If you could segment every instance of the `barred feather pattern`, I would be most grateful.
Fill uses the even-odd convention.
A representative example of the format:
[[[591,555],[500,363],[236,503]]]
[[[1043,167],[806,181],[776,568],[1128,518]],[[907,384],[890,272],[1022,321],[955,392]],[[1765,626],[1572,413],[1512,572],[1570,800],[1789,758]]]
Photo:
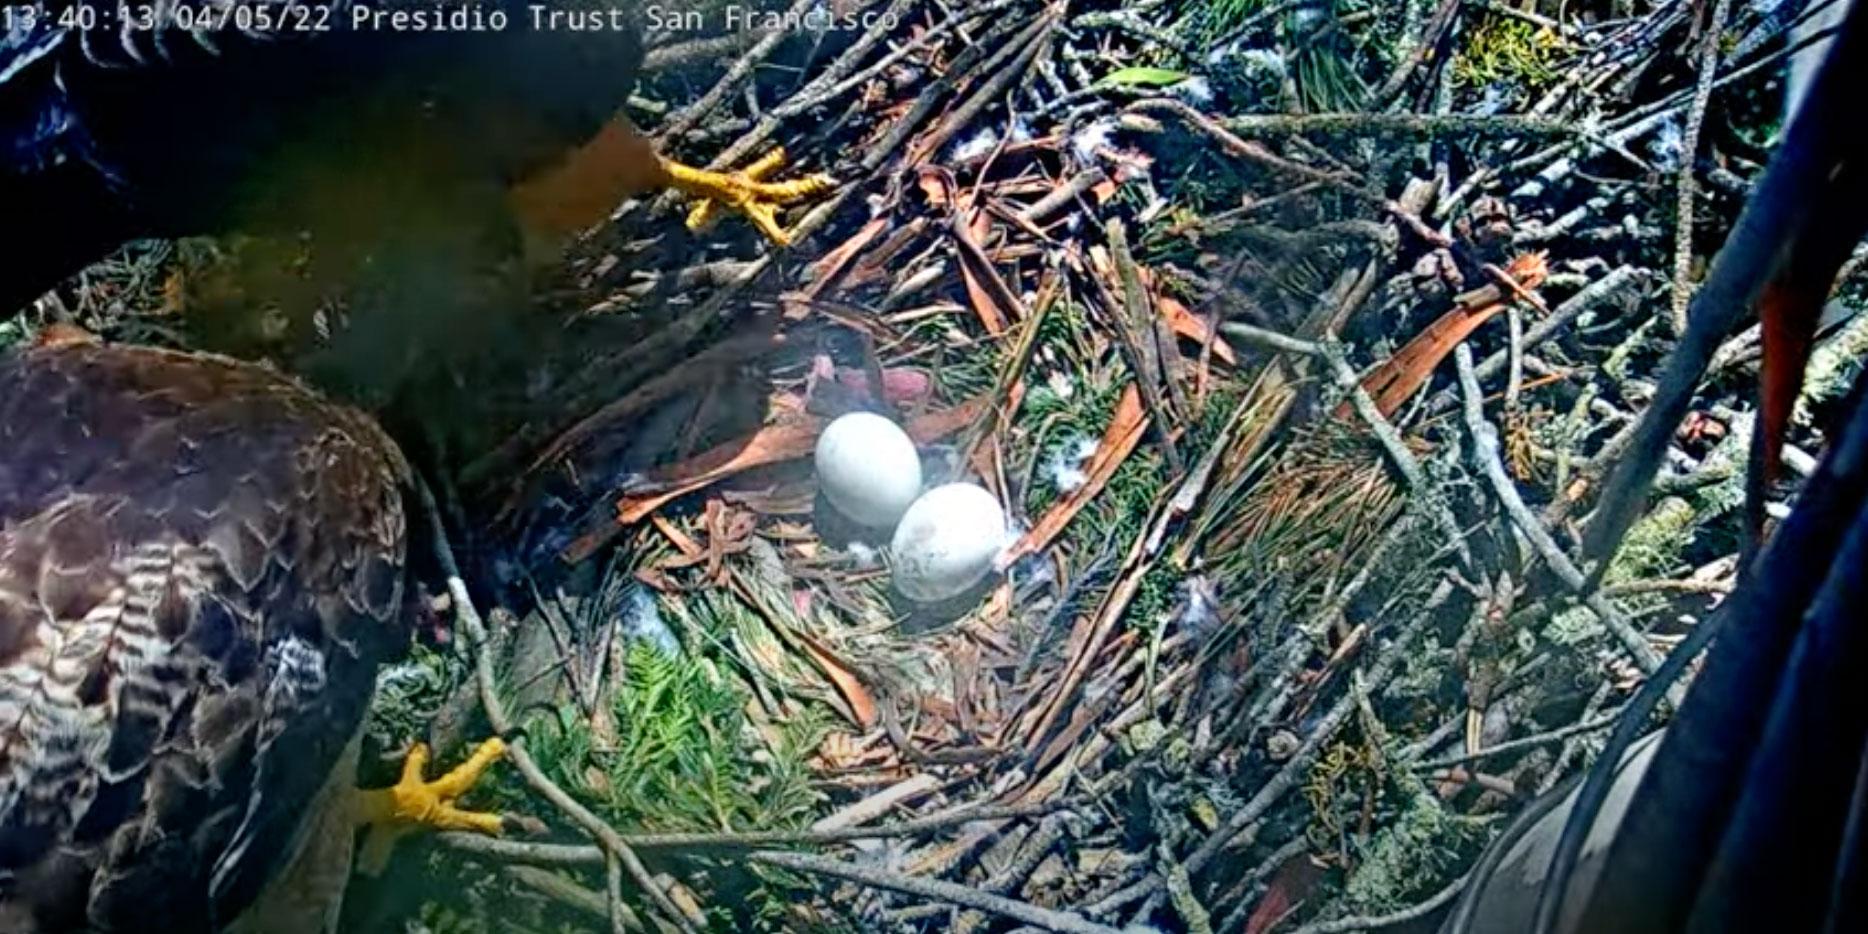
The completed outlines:
[[[364,713],[376,667],[406,643],[404,601],[407,465],[373,421],[261,368],[221,359],[153,350],[77,345],[36,348],[0,358],[0,930],[22,932],[146,930],[213,931],[249,904],[282,863],[308,803],[327,779]]]

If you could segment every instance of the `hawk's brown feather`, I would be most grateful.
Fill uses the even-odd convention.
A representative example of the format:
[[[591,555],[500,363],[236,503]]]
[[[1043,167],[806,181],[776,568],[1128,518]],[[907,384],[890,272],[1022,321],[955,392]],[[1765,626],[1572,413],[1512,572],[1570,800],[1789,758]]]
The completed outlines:
[[[378,664],[407,640],[403,613],[408,467],[374,422],[265,369],[228,360],[143,349],[80,345],[31,349],[0,358],[0,929],[11,931],[108,930],[204,930],[232,920],[276,869],[305,809],[358,727]]]

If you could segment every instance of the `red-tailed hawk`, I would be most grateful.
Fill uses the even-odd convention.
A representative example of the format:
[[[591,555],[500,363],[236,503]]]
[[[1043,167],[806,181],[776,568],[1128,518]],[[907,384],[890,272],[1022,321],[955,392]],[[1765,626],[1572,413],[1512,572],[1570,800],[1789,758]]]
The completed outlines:
[[[267,891],[270,920],[245,924],[252,931],[317,930],[335,909],[358,821],[433,808],[431,824],[496,830],[497,819],[455,811],[449,804],[500,751],[489,745],[463,771],[420,790],[425,753],[412,756],[401,803],[390,792],[352,793],[357,737],[378,666],[408,643],[409,467],[373,420],[267,370],[221,358],[74,342],[0,355],[0,931],[217,930],[234,923]]]
[[[318,929],[327,924],[347,873],[352,828],[362,819],[489,830],[498,822],[450,804],[501,751],[490,742],[456,772],[424,784],[425,754],[414,754],[397,788],[353,796],[355,740],[378,665],[409,639],[404,613],[409,467],[373,422],[268,371],[222,359],[78,344],[0,355],[0,931]],[[419,30],[356,20],[359,3],[231,0],[122,6],[113,0],[52,0],[15,6],[0,30],[0,201],[17,227],[0,232],[0,317],[129,238],[243,232],[314,244],[313,288],[289,296],[239,288],[230,313],[251,318],[264,300],[302,312],[323,307],[325,280],[345,290],[353,326],[393,322],[348,347],[356,370],[376,375],[408,363],[416,327],[451,335],[525,303],[509,291],[513,261],[603,218],[626,196],[669,186],[739,211],[782,244],[777,208],[826,190],[827,178],[768,184],[778,158],[733,175],[701,171],[664,159],[616,113],[642,58],[633,5],[571,0],[550,8],[607,14],[594,30],[535,26],[529,3],[383,0],[368,6],[388,14],[508,16],[507,29]]]

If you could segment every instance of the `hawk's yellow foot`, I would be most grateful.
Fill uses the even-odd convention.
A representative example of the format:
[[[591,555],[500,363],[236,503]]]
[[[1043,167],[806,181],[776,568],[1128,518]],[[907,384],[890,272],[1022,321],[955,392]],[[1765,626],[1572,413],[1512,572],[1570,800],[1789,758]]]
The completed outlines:
[[[400,780],[389,788],[356,791],[358,824],[367,828],[359,867],[373,875],[386,865],[392,847],[399,838],[417,830],[472,831],[492,835],[501,834],[502,818],[496,814],[469,811],[456,807],[454,802],[472,788],[484,772],[506,752],[505,743],[496,737],[484,741],[464,763],[431,782],[423,777],[432,754],[426,744],[415,743],[405,759]]]
[[[785,152],[779,147],[739,172],[718,172],[695,168],[665,159],[660,160],[669,186],[703,200],[688,213],[687,226],[697,232],[711,226],[721,208],[744,214],[766,237],[779,246],[789,246],[792,237],[777,221],[777,212],[781,207],[812,198],[834,189],[834,179],[820,174],[790,181],[770,182],[764,180],[784,165]]]

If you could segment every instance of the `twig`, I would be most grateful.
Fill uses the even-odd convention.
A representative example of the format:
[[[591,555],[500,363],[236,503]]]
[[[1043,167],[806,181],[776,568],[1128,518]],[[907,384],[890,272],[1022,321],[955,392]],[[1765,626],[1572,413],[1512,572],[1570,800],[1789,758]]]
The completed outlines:
[[[1594,309],[1610,298],[1648,275],[1647,271],[1630,266],[1620,266],[1588,285],[1555,308],[1549,316],[1539,321],[1525,332],[1522,344],[1527,351],[1535,349],[1555,336],[1583,314]],[[1509,365],[1506,351],[1498,351],[1487,357],[1475,370],[1481,381],[1496,376]],[[1432,416],[1451,410],[1458,402],[1453,391],[1449,389],[1437,392],[1426,404],[1426,412]]]
[[[621,894],[621,885],[622,871],[621,862],[614,853],[608,853],[606,857],[606,907],[613,934],[624,934],[627,908]]]
[[[1140,283],[1121,220],[1111,217],[1105,229],[1121,295],[1108,295],[1113,304],[1109,312],[1118,341],[1136,378],[1136,386],[1153,419],[1161,442],[1163,455],[1171,471],[1178,475],[1184,471],[1185,463],[1172,439],[1173,429],[1181,423],[1184,407],[1171,404],[1172,374],[1167,373],[1149,335],[1153,332],[1154,314]],[[1164,383],[1170,390],[1170,396],[1163,396]]]
[[[634,849],[736,849],[778,845],[832,844],[852,841],[917,836],[979,821],[1006,820],[1050,814],[1073,806],[1068,800],[1034,804],[980,807],[954,813],[884,825],[817,831],[764,831],[704,833],[623,834],[622,839]],[[455,849],[522,862],[595,865],[603,861],[602,849],[592,846],[531,843],[495,839],[467,833],[437,834],[439,841]]]
[[[1578,143],[1561,142],[1497,168],[1483,168],[1475,172],[1455,191],[1441,201],[1437,216],[1446,216],[1479,188],[1497,178],[1513,176],[1541,165],[1536,177],[1519,187],[1518,192],[1530,196],[1536,195],[1575,171],[1578,157],[1564,155]],[[1619,117],[1610,123],[1607,136],[1589,138],[1587,143],[1626,156],[1625,146],[1666,123],[1676,112],[1690,103],[1692,92],[1683,91]],[[1788,58],[1793,50],[1780,50],[1719,77],[1713,83],[1714,90],[1745,79]]]
[[[1074,835],[1070,833],[1075,817],[1069,814],[1053,814],[1043,819],[1025,839],[1003,869],[987,879],[981,886],[981,890],[994,894],[1012,893],[1025,884],[1040,864],[1059,843]]]
[[[522,865],[505,867],[506,875],[552,899],[597,917],[609,917],[605,898],[570,880],[536,867]],[[618,914],[633,931],[650,930],[626,904]]]
[[[1092,168],[1077,174],[1016,214],[1021,221],[1034,224],[1044,221],[1108,178],[1107,174],[1100,168]]]
[[[1507,306],[1508,341],[1507,350],[1508,355],[1507,380],[1504,402],[1507,412],[1515,412],[1520,406],[1523,378],[1524,337],[1523,318],[1516,305]]]
[[[1330,709],[1273,778],[1266,782],[1251,799],[1206,838],[1184,864],[1189,873],[1198,874],[1214,861],[1232,840],[1262,819],[1284,794],[1296,786],[1321,753],[1323,748],[1356,711],[1354,698],[1345,693]],[[1403,648],[1412,643],[1417,630],[1432,617],[1452,585],[1444,585],[1411,619],[1403,624],[1372,667],[1368,683],[1373,687],[1383,685],[1394,672],[1403,654]],[[1135,901],[1157,894],[1163,889],[1164,881],[1158,874],[1151,874],[1139,882],[1113,893],[1086,909],[1092,914],[1106,916]]]
[[[1470,348],[1461,343],[1455,351],[1460,383],[1465,399],[1465,420],[1473,441],[1473,459],[1485,475],[1505,511],[1537,553],[1567,587],[1583,596],[1584,601],[1647,674],[1659,669],[1662,658],[1641,633],[1600,592],[1589,589],[1583,574],[1526,504],[1500,459],[1497,431],[1485,418],[1482,409],[1483,396],[1474,369]]]
[[[1604,586],[1602,590],[1606,595],[1619,596],[1649,593],[1681,593],[1724,594],[1732,592],[1735,586],[1734,582],[1722,580],[1639,580]]]
[[[893,156],[933,113],[939,102],[974,72],[981,69],[981,61],[996,42],[1018,24],[1007,18],[996,23],[974,42],[964,47],[946,71],[925,86],[906,113],[895,121],[892,127],[865,152],[858,166],[865,174],[874,172]],[[1041,20],[1027,25],[1022,32],[1005,43],[994,55],[1009,54],[1024,47],[1047,24]]]
[[[722,75],[715,85],[699,98],[678,112],[655,131],[655,137],[662,140],[679,139],[695,127],[701,119],[726,100],[728,96],[753,74],[759,63],[767,59],[790,34],[787,30],[776,30],[763,36]],[[817,0],[796,0],[783,14],[787,22],[799,21]]]
[[[1132,112],[1158,111],[1173,115],[1214,139],[1229,154],[1260,163],[1281,172],[1331,187],[1378,207],[1428,244],[1444,248],[1453,246],[1450,239],[1427,225],[1420,218],[1380,192],[1367,189],[1341,174],[1326,172],[1279,156],[1257,142],[1242,139],[1213,118],[1180,101],[1158,98],[1136,102],[1127,109]]]
[[[1356,916],[1304,925],[1294,930],[1291,934],[1341,934],[1345,932],[1370,930],[1401,925],[1424,917],[1450,902],[1460,894],[1468,879],[1463,875],[1426,900],[1416,905],[1384,915]]]
[[[1818,77],[1798,119],[1794,120],[1690,305],[1688,326],[1670,356],[1626,457],[1621,459],[1607,482],[1584,539],[1582,557],[1598,579],[1638,515],[1646,493],[1703,374],[1721,343],[1751,306],[1781,262],[1784,246],[1804,231],[1833,195],[1832,167],[1845,157],[1862,155],[1863,148],[1852,97],[1868,69],[1857,59],[1839,53],[1841,45]]]
[[[1079,29],[1106,28],[1125,33],[1172,50],[1184,59],[1195,62],[1203,60],[1205,56],[1203,50],[1181,39],[1167,30],[1145,22],[1135,15],[1136,11],[1132,8],[1113,11],[1094,11],[1079,15],[1070,21],[1071,27]]]
[[[1169,846],[1163,842],[1157,846],[1157,863],[1163,875],[1167,900],[1181,919],[1188,934],[1213,934],[1214,930],[1209,910],[1201,902],[1186,867],[1176,861]]]
[[[1427,139],[1458,135],[1516,138],[1539,137],[1563,137],[1592,138],[1576,121],[1520,115],[1377,113],[1348,112],[1312,114],[1256,114],[1223,118],[1219,124],[1245,139],[1300,135],[1358,135]]]
[[[1540,796],[1547,795],[1570,774],[1570,763],[1584,751],[1584,742],[1579,734],[1565,740],[1552,766],[1536,788],[1535,793]],[[1582,713],[1584,719],[1590,718],[1606,704],[1615,689],[1613,684],[1604,679],[1598,686],[1586,703]]]
[[[1392,424],[1381,412],[1341,353],[1335,346],[1326,344],[1321,351],[1334,372],[1338,385],[1347,391],[1352,406],[1368,426],[1388,456],[1413,489],[1420,490],[1426,487],[1426,476],[1413,454]],[[1453,530],[1457,529],[1457,523],[1449,523]]]
[[[1264,883],[1289,861],[1304,855],[1310,850],[1310,841],[1300,833],[1270,853],[1241,878],[1239,882],[1220,899],[1222,903],[1232,903],[1233,907],[1220,923],[1219,930],[1226,931],[1241,930],[1250,914],[1268,886]],[[1232,897],[1236,892],[1241,896],[1235,901]]]
[[[1272,350],[1308,356],[1321,356],[1321,349],[1316,343],[1299,339],[1274,331],[1239,322],[1225,322],[1220,325],[1220,331],[1229,336]]]
[[[697,61],[715,62],[745,46],[748,36],[743,34],[730,34],[722,36],[712,36],[675,43],[650,50],[645,54],[641,70],[644,74],[651,74]],[[752,32],[752,36],[763,36],[765,32]]]
[[[1675,335],[1686,333],[1686,314],[1692,290],[1688,277],[1690,273],[1694,224],[1694,202],[1697,192],[1695,169],[1699,138],[1713,85],[1731,0],[1715,0],[1710,21],[1701,39],[1697,81],[1682,140],[1682,156],[1677,174],[1676,237],[1673,259],[1673,282],[1671,302],[1672,323]]]
[[[1371,98],[1376,107],[1383,106],[1392,97],[1400,93],[1417,69],[1432,55],[1447,31],[1453,25],[1462,0],[1442,0],[1426,22],[1405,59],[1374,93]]]
[[[694,932],[693,926],[654,881],[646,868],[619,834],[553,782],[523,747],[523,737],[514,734],[514,725],[500,699],[490,654],[482,650],[490,638],[482,618],[475,607],[452,550],[438,505],[429,486],[418,481],[415,486],[429,525],[436,559],[446,579],[457,623],[465,630],[473,652],[483,708],[496,734],[513,737],[508,741],[507,756],[532,788],[565,813],[601,843],[620,862],[648,898],[682,931]]]
[[[935,900],[1000,915],[1023,923],[1069,934],[1119,934],[1119,929],[1089,921],[1075,914],[1053,910],[941,880],[929,879],[809,854],[775,851],[756,851],[748,855],[752,860],[793,870],[841,878],[864,885]]]
[[[1478,761],[1497,756],[1537,747],[1613,726],[1620,711],[1548,731],[1496,744],[1474,752],[1409,764],[1411,768],[1428,770],[1446,768]]]
[[[1541,15],[1532,10],[1521,9],[1516,5],[1498,0],[1466,0],[1468,6],[1474,6],[1504,17],[1517,19],[1539,27],[1557,32],[1567,38],[1573,38],[1576,34],[1577,30],[1562,21]]]
[[[893,0],[890,6],[875,18],[875,24],[803,87],[760,117],[755,125],[714,157],[707,167],[718,170],[736,164],[777,131],[783,121],[829,103],[860,86],[889,65],[934,40],[932,35],[924,35],[896,50],[853,77],[844,78],[886,35],[891,25],[900,21],[913,5],[913,0]],[[977,17],[981,12],[970,10],[959,15]],[[936,31],[944,35],[947,30],[937,27]],[[951,21],[941,25],[951,28]]]
[[[928,47],[960,26],[1024,4],[1025,0],[1000,0],[992,3],[967,6],[908,42],[903,43],[862,70],[822,90],[817,90],[819,82],[814,81],[791,99],[773,109],[771,116],[781,118],[797,115],[835,99],[869,82],[889,67],[916,52]]]
[[[911,146],[911,156],[926,158],[939,151],[951,138],[973,122],[975,117],[1001,98],[1006,88],[1025,75],[1048,45],[1060,10],[1051,6],[1016,40],[995,54],[982,67],[990,76],[944,118],[941,124]]]

